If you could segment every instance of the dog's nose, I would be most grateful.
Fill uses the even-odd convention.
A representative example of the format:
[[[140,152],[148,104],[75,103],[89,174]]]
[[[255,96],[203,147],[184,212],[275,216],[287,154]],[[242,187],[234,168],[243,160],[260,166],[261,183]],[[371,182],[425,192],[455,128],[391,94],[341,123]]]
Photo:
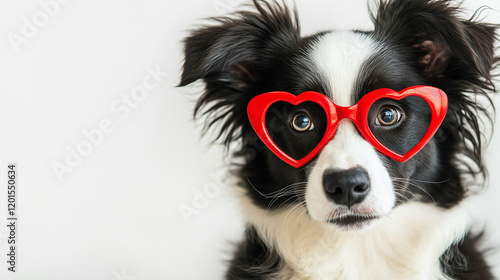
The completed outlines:
[[[345,205],[349,208],[354,205],[363,201],[369,192],[370,188],[370,182],[368,174],[365,169],[358,167],[345,170],[333,169],[325,170],[323,177],[323,184],[326,195],[337,204]]]

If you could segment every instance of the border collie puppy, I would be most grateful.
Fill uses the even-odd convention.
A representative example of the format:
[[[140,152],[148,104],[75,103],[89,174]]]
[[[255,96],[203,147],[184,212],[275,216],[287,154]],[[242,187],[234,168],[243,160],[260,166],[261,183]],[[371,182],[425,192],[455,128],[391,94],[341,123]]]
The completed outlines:
[[[497,26],[460,18],[460,8],[445,0],[381,0],[372,16],[374,31],[329,31],[302,38],[296,11],[281,3],[255,0],[252,6],[232,15],[213,19],[213,23],[193,31],[185,40],[185,59],[180,87],[202,79],[206,86],[195,108],[195,115],[201,114],[206,120],[206,126],[217,129],[217,139],[235,149],[233,166],[238,194],[247,223],[245,238],[237,248],[226,275],[226,279],[493,279],[492,274],[478,245],[478,236],[472,235],[464,200],[480,188],[469,180],[482,181],[485,174],[481,152],[480,118],[488,117],[486,108],[477,101],[495,89],[490,73],[498,61],[494,53]],[[257,109],[250,108],[253,99],[265,108],[260,117],[249,118]],[[432,123],[441,122],[439,127],[425,143],[421,143]],[[311,97],[294,103],[293,98],[305,92],[312,92]],[[435,93],[445,95],[440,100],[429,102],[424,97]],[[398,158],[419,145],[418,152],[407,159]],[[435,89],[421,95],[407,94],[414,89]],[[434,106],[445,110],[440,119],[435,120]],[[400,100],[387,92],[404,94]],[[307,161],[296,161],[309,156]]]

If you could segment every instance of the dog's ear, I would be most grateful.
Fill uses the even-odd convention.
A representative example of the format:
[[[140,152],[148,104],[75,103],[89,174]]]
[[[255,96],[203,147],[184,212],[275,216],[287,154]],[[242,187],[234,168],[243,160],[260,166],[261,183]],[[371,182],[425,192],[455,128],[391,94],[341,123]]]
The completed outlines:
[[[241,136],[241,128],[249,122],[246,113],[246,107],[251,98],[258,94],[260,85],[268,70],[267,65],[271,65],[275,62],[285,61],[290,52],[297,47],[300,41],[299,28],[296,11],[291,11],[284,5],[280,5],[275,2],[270,3],[254,0],[255,8],[245,10],[228,17],[221,17],[212,19],[215,23],[193,31],[184,41],[185,45],[184,52],[185,58],[181,80],[179,86],[184,86],[202,78],[206,85],[205,91],[198,101],[195,107],[195,116],[202,112],[206,116],[205,125],[206,129],[216,124],[220,126],[215,140],[222,138],[226,146]]]
[[[375,28],[373,34],[375,38],[390,46],[395,46],[392,50],[412,63],[415,68],[419,70],[426,83],[440,88],[448,94],[448,112],[439,132],[443,136],[438,140],[445,151],[451,149],[453,160],[441,159],[455,164],[455,152],[464,156],[470,160],[457,159],[467,168],[466,172],[473,174],[484,174],[485,169],[483,164],[481,152],[482,148],[481,141],[480,114],[490,119],[487,107],[477,101],[477,96],[483,96],[492,103],[487,93],[495,90],[491,73],[493,68],[498,65],[499,58],[495,56],[496,25],[482,23],[475,21],[481,12],[480,8],[471,19],[465,20],[460,17],[461,11],[459,7],[451,6],[450,0],[380,0],[378,11],[372,18]]]
[[[456,81],[466,81],[480,88],[491,87],[491,77],[490,72],[495,61],[494,51],[495,31],[495,26],[462,19],[458,16],[461,10],[457,7],[451,6],[449,0],[424,0],[386,1],[382,0],[379,5],[378,12],[372,16],[375,27],[374,35],[382,41],[389,40],[391,44],[399,46],[406,55],[411,55],[416,66],[424,72],[427,77],[434,81],[438,81],[444,78]]]

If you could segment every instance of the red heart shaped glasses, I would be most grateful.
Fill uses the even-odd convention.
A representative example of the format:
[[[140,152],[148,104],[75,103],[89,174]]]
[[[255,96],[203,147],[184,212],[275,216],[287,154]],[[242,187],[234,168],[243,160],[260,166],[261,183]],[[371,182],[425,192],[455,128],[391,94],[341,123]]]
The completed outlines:
[[[253,128],[259,137],[273,153],[288,164],[297,168],[302,166],[314,158],[329,141],[333,138],[340,121],[345,118],[352,120],[363,137],[375,147],[381,153],[399,162],[404,162],[420,151],[436,132],[445,117],[448,106],[448,100],[446,94],[441,90],[437,88],[429,86],[415,86],[405,89],[399,92],[385,88],[376,90],[369,93],[360,99],[358,103],[348,107],[339,106],[323,94],[311,91],[305,92],[297,96],[287,92],[278,91],[266,93],[256,96],[249,102],[247,110],[249,119]],[[382,144],[374,135],[369,126],[368,119],[368,114],[371,107],[376,101],[384,98],[398,101],[404,98],[412,96],[419,97],[425,101],[428,105],[432,114],[429,126],[420,141],[412,148],[404,154],[399,154]],[[313,102],[321,106],[326,113],[327,127],[324,135],[314,149],[301,159],[294,159],[281,150],[272,139],[266,126],[265,120],[268,109],[276,102],[285,102],[297,106],[305,102]]]

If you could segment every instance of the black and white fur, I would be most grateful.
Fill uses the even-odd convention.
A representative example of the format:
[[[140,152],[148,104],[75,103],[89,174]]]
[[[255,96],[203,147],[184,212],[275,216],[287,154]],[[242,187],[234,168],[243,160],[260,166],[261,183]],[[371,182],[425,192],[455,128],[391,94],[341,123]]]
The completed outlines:
[[[226,275],[229,279],[493,279],[483,254],[478,248],[478,238],[469,233],[470,222],[466,210],[466,197],[478,190],[466,178],[481,179],[485,173],[481,153],[480,115],[488,117],[486,109],[475,100],[494,90],[490,73],[497,62],[494,52],[496,26],[459,18],[460,10],[448,0],[384,0],[379,3],[373,14],[374,31],[328,31],[301,38],[297,12],[278,2],[254,1],[253,6],[233,15],[213,19],[213,23],[195,30],[185,40],[185,60],[180,87],[201,79],[207,87],[196,105],[195,114],[206,118],[206,126],[218,129],[217,139],[221,139],[225,145],[236,147],[234,169],[238,195],[248,223],[244,240],[239,244]],[[356,103],[364,94],[379,88],[403,89],[415,85],[428,85],[437,87],[448,93],[449,109],[442,126],[422,151],[406,162],[400,163],[381,154],[361,136],[353,124],[346,120],[341,122],[335,135],[314,160],[300,168],[291,167],[279,159],[258,139],[247,118],[246,109],[249,100],[261,93],[279,90],[299,94],[305,91],[315,91],[328,95],[337,105],[348,106]],[[368,175],[370,190],[363,202],[348,207],[334,202],[325,194],[325,177],[328,172],[345,172],[359,168]],[[317,123],[316,131],[299,134],[289,128],[288,108],[276,108],[272,125],[278,145],[292,154],[300,155],[315,146],[321,136],[321,118],[314,119],[315,107],[303,107]],[[413,129],[424,122],[415,112],[407,112],[406,124],[393,133],[384,133],[389,141],[411,138]]]

